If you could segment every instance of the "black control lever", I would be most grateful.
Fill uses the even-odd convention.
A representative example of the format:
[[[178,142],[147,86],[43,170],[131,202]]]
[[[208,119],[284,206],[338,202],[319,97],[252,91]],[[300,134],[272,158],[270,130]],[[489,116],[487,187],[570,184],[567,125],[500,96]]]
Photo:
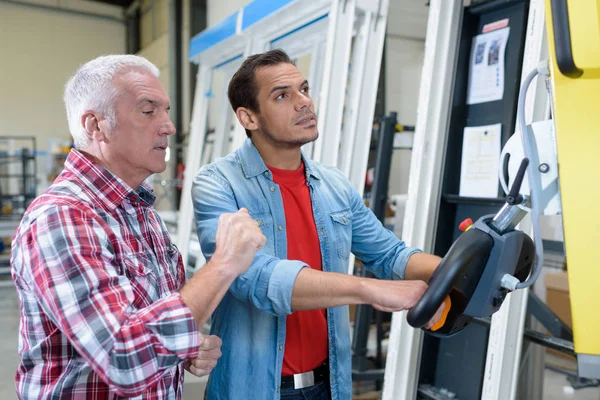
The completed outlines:
[[[506,203],[513,205],[521,204],[523,200],[523,196],[519,193],[521,188],[522,182],[523,182],[526,170],[529,164],[529,158],[524,158],[521,163],[514,182],[506,199]]]

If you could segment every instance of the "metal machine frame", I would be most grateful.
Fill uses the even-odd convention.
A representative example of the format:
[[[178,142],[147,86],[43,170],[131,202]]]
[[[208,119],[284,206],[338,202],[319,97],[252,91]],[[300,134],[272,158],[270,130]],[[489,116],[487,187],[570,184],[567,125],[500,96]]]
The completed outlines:
[[[439,102],[449,101],[448,94],[452,88],[437,83],[453,77],[455,60],[457,48],[457,33],[461,27],[462,5],[457,2],[431,1],[430,6],[430,17],[426,42],[425,62],[419,102],[419,114],[413,157],[404,240],[428,250],[432,249],[434,225],[431,214],[437,215],[439,189],[443,171],[439,160],[444,160],[448,128],[449,107],[430,101],[435,98]],[[533,293],[526,289],[511,293],[501,309],[488,320],[476,321],[490,327],[481,395],[482,399],[514,399],[517,395],[524,339],[571,354],[577,351],[577,334],[573,348],[572,333],[544,305]],[[413,399],[417,396],[422,333],[413,331],[405,321],[404,313],[397,313],[393,318],[383,394],[383,399]],[[555,14],[550,15],[550,1],[530,0],[521,77],[522,84],[531,70],[548,68],[539,62],[548,59],[547,21],[557,19]],[[537,78],[529,89],[525,109],[526,123],[548,119],[552,105],[543,79]],[[576,80],[580,75],[563,78],[558,71],[561,60],[553,72],[554,83],[560,81],[563,96],[578,96],[579,92],[562,89],[568,86],[590,94],[594,91]],[[597,356],[578,353],[579,367],[583,377],[597,374]],[[525,318],[528,311],[553,333],[554,338],[525,328]],[[573,17],[582,19],[596,30],[597,20],[588,18],[583,6],[578,3]],[[532,378],[536,386],[530,394],[536,398],[541,398],[540,379]],[[576,256],[577,268],[584,268],[581,248]],[[585,336],[587,349],[591,349],[589,337],[594,330],[588,330],[580,334]],[[531,222],[526,220],[518,227],[522,230],[531,231]],[[432,188],[431,196],[423,199],[422,186]],[[580,50],[591,44],[579,37]],[[590,130],[591,119],[582,124],[583,131]],[[528,368],[529,373],[542,374],[541,368]],[[597,79],[597,68],[588,74],[589,79]],[[533,357],[532,363],[543,363],[543,357]],[[563,117],[570,118],[577,114],[572,106],[571,113]],[[582,50],[580,57],[590,54]],[[586,290],[591,291],[588,278]],[[555,87],[552,99],[556,102]],[[429,137],[429,143],[424,136],[425,131]],[[584,32],[580,24],[578,33]],[[560,31],[568,37],[569,32]],[[432,65],[438,66],[435,73]],[[554,1],[552,7],[561,2]],[[595,137],[593,132],[587,137]],[[553,53],[550,58],[555,62]],[[418,198],[421,204],[415,204]],[[582,274],[573,278],[581,278]]]
[[[499,311],[493,315],[489,334],[484,381],[482,391],[482,398],[491,399],[514,399],[517,391],[519,369],[524,336],[525,318],[527,312],[529,288],[513,292]],[[547,44],[545,39],[544,0],[530,0],[527,32],[521,78],[522,83],[526,74],[546,58],[546,52]],[[542,80],[536,80],[530,88],[525,110],[527,121],[548,119],[549,100]],[[531,226],[528,218],[518,227],[522,230],[530,232]],[[514,129],[519,130],[518,126]]]
[[[463,11],[462,2],[448,2],[441,0],[431,0],[430,12],[425,46],[426,50],[419,99],[419,108],[414,145],[403,239],[412,245],[431,251],[433,247],[435,221],[441,184],[449,121],[449,107],[458,49],[458,36],[461,28]],[[515,396],[518,380],[517,376],[521,354],[528,295],[527,290],[520,290],[509,295],[499,312],[493,315],[490,330],[482,395],[486,399],[511,399]],[[414,399],[417,393],[423,333],[409,327],[404,312],[394,314],[392,324],[384,384],[383,399]],[[537,66],[544,57],[546,49],[543,0],[532,0],[530,4],[524,57],[522,71],[527,72]],[[548,107],[547,95],[537,84],[529,90],[537,95],[530,95],[526,107],[527,121],[545,119]],[[527,230],[525,220],[519,228]]]

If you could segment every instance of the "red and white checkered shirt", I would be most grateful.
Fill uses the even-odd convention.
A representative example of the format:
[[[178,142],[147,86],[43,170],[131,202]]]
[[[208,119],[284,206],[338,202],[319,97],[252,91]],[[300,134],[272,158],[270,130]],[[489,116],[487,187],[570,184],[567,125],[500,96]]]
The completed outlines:
[[[64,170],[50,188],[33,202],[23,217],[12,244],[11,267],[21,306],[19,345],[21,361],[16,374],[16,388],[19,398],[30,399],[54,398],[67,399],[116,399],[124,397],[150,399],[179,399],[182,395],[184,371],[182,361],[197,357],[200,344],[199,332],[192,315],[177,291],[184,284],[185,274],[180,254],[172,242],[164,224],[152,206],[156,197],[145,184],[135,190],[80,152],[73,149],[66,160]]]

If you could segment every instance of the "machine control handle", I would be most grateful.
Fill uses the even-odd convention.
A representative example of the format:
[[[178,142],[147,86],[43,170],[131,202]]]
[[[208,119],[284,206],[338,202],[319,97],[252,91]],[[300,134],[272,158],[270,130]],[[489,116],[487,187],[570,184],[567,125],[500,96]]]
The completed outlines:
[[[551,9],[555,47],[556,59],[557,66],[561,73],[567,77],[572,78],[578,78],[582,76],[584,71],[576,66],[573,56],[567,0],[551,0]]]
[[[523,199],[519,192],[525,175],[525,173],[529,163],[529,158],[524,158],[521,163],[513,184],[508,195],[507,194],[506,202],[511,205],[520,204],[523,200]]]
[[[431,277],[428,283],[429,285],[421,298],[413,308],[407,313],[407,320],[410,325],[415,328],[421,328],[428,323],[449,294],[457,281],[462,278],[465,269],[483,253],[488,253],[493,246],[493,238],[486,233],[478,229],[470,229],[465,232],[456,240]]]

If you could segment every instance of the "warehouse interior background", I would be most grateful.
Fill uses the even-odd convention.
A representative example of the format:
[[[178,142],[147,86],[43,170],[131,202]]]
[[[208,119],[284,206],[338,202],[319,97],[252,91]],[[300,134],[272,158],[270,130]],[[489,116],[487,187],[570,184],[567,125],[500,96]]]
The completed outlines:
[[[160,68],[160,79],[172,102],[171,115],[178,132],[170,138],[167,171],[151,178],[158,198],[156,207],[171,224],[175,223],[181,197],[182,174],[190,138],[190,127],[198,66],[190,62],[189,50],[191,38],[251,2],[247,0],[0,0],[0,187],[2,203],[0,226],[0,355],[0,398],[15,398],[14,377],[18,361],[17,344],[19,325],[19,302],[10,278],[9,253],[11,239],[28,199],[42,193],[58,174],[72,144],[62,99],[65,82],[81,64],[100,55],[130,53],[145,57]],[[389,173],[389,197],[399,199],[408,192],[414,131],[418,116],[417,109],[425,52],[425,45],[430,7],[427,0],[390,0],[377,98],[375,119],[396,112],[398,124],[410,128],[398,133],[403,144],[393,150]],[[581,387],[572,384],[577,365],[572,357],[541,348],[545,368],[541,384],[544,399],[600,399],[598,381],[587,382]],[[566,323],[570,323],[569,292],[564,271],[565,257],[559,246],[549,247],[543,273],[534,288],[535,293]],[[550,216],[543,219],[543,239],[550,244],[563,243],[563,229],[560,216]],[[187,374],[183,399],[201,399],[206,378],[196,378]],[[355,399],[375,399],[381,396],[379,383],[355,382]],[[224,84],[222,77],[214,76],[211,102],[218,104]],[[220,107],[209,107],[207,141],[218,120]],[[397,221],[391,207],[385,223],[401,236],[401,215]],[[369,355],[375,353],[375,327],[371,326],[369,344]],[[307,74],[311,59],[297,59],[299,70]],[[536,345],[530,344],[524,348],[523,359],[531,356]],[[373,167],[376,155],[374,150],[369,159],[369,168]],[[527,382],[521,382],[520,393],[526,393]],[[389,343],[383,342],[384,354]],[[34,156],[25,159],[23,153]]]

